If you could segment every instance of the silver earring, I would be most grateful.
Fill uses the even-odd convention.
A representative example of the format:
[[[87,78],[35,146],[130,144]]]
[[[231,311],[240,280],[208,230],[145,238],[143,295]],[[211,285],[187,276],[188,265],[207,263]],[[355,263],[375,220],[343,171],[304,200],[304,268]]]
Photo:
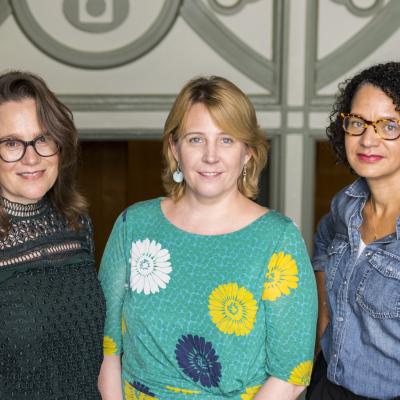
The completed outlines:
[[[247,164],[244,164],[242,175],[243,176],[243,180],[244,182],[246,181],[247,173]]]
[[[183,173],[180,168],[179,161],[177,167],[177,168],[173,173],[173,181],[176,183],[182,183],[184,178]]]

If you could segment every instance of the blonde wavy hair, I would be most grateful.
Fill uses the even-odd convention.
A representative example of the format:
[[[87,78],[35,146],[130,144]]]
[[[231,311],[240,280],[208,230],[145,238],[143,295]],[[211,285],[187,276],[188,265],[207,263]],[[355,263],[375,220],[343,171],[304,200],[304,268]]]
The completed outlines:
[[[246,180],[240,175],[237,182],[238,189],[244,196],[253,199],[257,196],[259,176],[267,161],[268,143],[258,124],[254,107],[247,96],[235,85],[227,79],[217,76],[199,77],[190,81],[182,88],[175,101],[165,123],[163,137],[163,149],[164,167],[162,178],[164,188],[168,196],[177,201],[185,194],[186,182],[179,183],[173,182],[172,175],[178,165],[171,148],[182,136],[184,132],[186,119],[190,109],[195,103],[201,103],[205,105],[216,125],[222,130],[246,145],[250,151],[251,157],[246,166]]]

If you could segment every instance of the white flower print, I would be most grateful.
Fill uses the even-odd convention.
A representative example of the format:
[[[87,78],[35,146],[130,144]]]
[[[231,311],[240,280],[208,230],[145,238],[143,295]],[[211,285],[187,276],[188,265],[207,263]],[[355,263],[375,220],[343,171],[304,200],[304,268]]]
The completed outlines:
[[[132,242],[131,251],[131,269],[130,284],[132,291],[136,291],[138,293],[144,292],[145,295],[153,294],[159,292],[160,288],[165,289],[170,280],[170,276],[169,275],[172,270],[169,251],[167,249],[163,249],[161,245],[154,240],[150,241],[147,237],[145,240],[141,241]]]

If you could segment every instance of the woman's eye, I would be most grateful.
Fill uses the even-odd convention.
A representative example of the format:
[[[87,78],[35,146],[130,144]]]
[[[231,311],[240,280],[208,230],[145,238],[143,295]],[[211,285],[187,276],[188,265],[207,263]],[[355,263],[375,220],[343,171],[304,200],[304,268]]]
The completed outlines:
[[[365,124],[361,121],[357,120],[352,120],[351,123],[351,125],[357,128],[363,127],[364,125]]]
[[[43,136],[39,136],[36,140],[36,142],[42,143],[46,143],[47,142],[47,138],[46,137],[42,135]]]
[[[11,149],[18,147],[21,144],[17,141],[13,140],[9,140],[5,142],[4,141],[5,146]]]
[[[399,130],[399,124],[395,121],[387,121],[385,124],[385,129],[390,132],[397,131]]]
[[[225,144],[231,144],[233,143],[233,139],[230,137],[222,137],[221,140],[222,143]]]
[[[196,136],[192,136],[194,137],[189,137],[189,143],[198,144],[198,143],[202,143],[203,139],[202,137]]]
[[[385,125],[387,126],[385,127],[387,131],[392,131],[396,129],[396,127],[392,125],[388,124],[389,125]]]

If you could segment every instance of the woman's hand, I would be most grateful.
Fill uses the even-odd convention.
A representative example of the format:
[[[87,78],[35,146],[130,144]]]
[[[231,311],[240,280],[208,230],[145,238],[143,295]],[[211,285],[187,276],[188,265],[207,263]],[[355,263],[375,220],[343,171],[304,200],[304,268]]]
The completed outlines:
[[[270,377],[261,388],[254,398],[254,400],[293,400],[297,399],[300,394],[305,390],[305,386],[301,386],[292,384],[284,381],[275,377]]]
[[[98,387],[103,400],[123,400],[122,389],[121,367],[121,363],[120,356],[114,355],[105,355],[101,368],[98,380]]]

